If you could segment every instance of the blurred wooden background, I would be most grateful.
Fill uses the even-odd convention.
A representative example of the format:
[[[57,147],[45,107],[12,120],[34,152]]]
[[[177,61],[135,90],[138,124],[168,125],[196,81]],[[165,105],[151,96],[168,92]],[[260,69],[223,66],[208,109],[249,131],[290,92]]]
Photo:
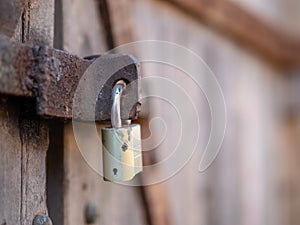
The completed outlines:
[[[109,35],[105,46],[113,47],[130,42],[141,40],[163,40],[173,42],[188,48],[199,54],[215,73],[224,93],[227,107],[227,130],[221,152],[211,167],[203,173],[198,173],[198,164],[210,129],[209,114],[201,102],[205,102],[196,89],[194,94],[199,94],[199,108],[203,122],[201,148],[183,170],[169,180],[156,186],[161,191],[166,194],[165,199],[151,198],[147,205],[152,224],[200,224],[217,225],[241,224],[248,225],[279,224],[298,224],[300,220],[298,211],[300,204],[300,178],[297,171],[299,162],[299,109],[298,90],[300,86],[299,71],[296,66],[285,68],[275,63],[259,51],[250,43],[245,42],[227,32],[226,21],[221,28],[210,22],[210,17],[199,18],[187,8],[183,9],[184,1],[178,4],[174,1],[126,0],[112,0],[107,2],[109,13],[105,20],[110,19],[110,26],[99,24]],[[104,40],[103,33],[92,33],[97,31],[97,19],[91,19],[87,4],[79,1],[62,0],[64,6],[65,26],[64,46],[66,50],[84,55],[101,52],[107,49],[97,38]],[[276,31],[279,34],[299,41],[300,35],[299,16],[300,4],[297,0],[257,1],[234,0],[236,4]],[[81,36],[83,33],[73,33],[74,21],[80,16],[82,22],[87,15],[91,26],[84,32],[89,38]],[[276,43],[279,57],[287,50],[299,55],[299,45],[294,49],[288,49],[288,43]],[[268,37],[263,31],[257,38],[272,42],[276,37],[270,33]],[[160,106],[156,105],[150,114],[164,113]],[[250,35],[256,31],[256,27],[246,27]],[[186,80],[179,75],[172,78],[179,82]],[[176,137],[176,131],[168,130],[168,135]],[[71,7],[77,8],[78,12],[71,15]],[[156,154],[163,154],[164,149],[157,148]],[[167,76],[168,71],[158,71]],[[155,192],[154,196],[160,196],[159,191]],[[135,203],[134,208],[142,207]],[[80,40],[74,42],[74,36]],[[90,49],[85,46],[88,42]],[[210,4],[205,0],[203,4]],[[172,124],[169,119],[167,125]]]
[[[270,51],[273,57],[276,53],[281,57],[287,49],[291,55],[295,54],[299,65],[300,33],[299,19],[300,2],[295,0],[259,1],[248,1],[236,0],[232,2],[254,16],[251,26],[245,27],[243,32],[251,37],[236,36],[234,28],[223,18],[225,22],[212,22],[214,10],[210,11],[211,15],[196,16],[192,7],[182,8],[182,6],[194,2],[197,9],[197,1],[110,1],[112,22],[116,45],[139,40],[162,40],[174,42],[190,49],[200,55],[216,75],[224,93],[227,107],[227,130],[221,152],[211,167],[203,173],[198,173],[198,166],[209,131],[209,114],[205,108],[204,101],[197,89],[193,91],[199,95],[199,110],[202,114],[201,123],[203,127],[201,146],[194,157],[185,168],[165,183],[167,192],[171,224],[186,224],[193,225],[200,224],[223,225],[240,224],[247,225],[284,224],[295,225],[299,223],[300,189],[300,178],[298,174],[300,139],[299,107],[300,73],[298,66],[282,67],[261,51]],[[288,46],[293,42],[284,43],[273,40],[282,37],[295,41],[294,48],[288,50]],[[199,5],[219,6],[223,1],[198,1]],[[152,111],[153,115],[159,112],[166,114],[164,106],[156,105]],[[187,81],[183,77],[172,74],[172,79],[178,83]],[[177,132],[169,128],[168,135],[175,137]],[[155,151],[162,154],[169,146],[165,146]],[[170,127],[177,121],[165,120]],[[267,28],[256,22],[255,18],[266,24]],[[159,71],[165,77],[169,76],[168,71]],[[258,49],[261,40],[265,48]],[[242,22],[236,17],[236,23]],[[267,42],[276,42],[273,46]],[[272,32],[278,33],[275,37]],[[223,10],[216,8],[217,12]]]
[[[153,1],[147,0],[139,1],[113,0],[108,2],[111,24],[110,28],[114,38],[114,46],[140,40],[164,40],[179,44],[192,50],[201,56],[208,64],[216,75],[225,95],[228,117],[227,131],[221,153],[211,167],[204,173],[200,174],[197,169],[209,130],[209,117],[206,109],[202,109],[204,129],[201,147],[194,158],[180,173],[161,185],[166,189],[169,209],[162,212],[168,212],[169,224],[217,224],[221,225],[238,224],[252,225],[267,224],[297,224],[300,220],[298,211],[300,200],[299,177],[297,171],[298,160],[297,153],[299,149],[299,103],[297,99],[299,82],[299,71],[295,68],[282,69],[268,59],[255,51],[255,46],[248,45],[226,34],[226,26],[222,29],[217,29],[208,22],[199,18],[180,6],[168,1]],[[236,1],[235,2],[280,33],[292,39],[300,36],[299,17],[298,12],[300,5],[296,0],[260,1]],[[271,34],[255,33],[257,27],[247,27],[250,33],[260,39],[272,40]],[[194,90],[199,96],[199,108],[203,106],[204,101],[198,90]],[[163,113],[160,106],[156,105],[152,113]],[[174,80],[181,82],[186,80],[178,75]],[[159,207],[160,202],[151,202],[154,208]],[[176,137],[176,133],[168,130],[168,135]],[[162,75],[167,76],[167,71],[160,71]],[[165,150],[157,148],[158,154]],[[160,221],[151,221],[155,224],[160,224]],[[276,45],[284,47],[283,42]]]

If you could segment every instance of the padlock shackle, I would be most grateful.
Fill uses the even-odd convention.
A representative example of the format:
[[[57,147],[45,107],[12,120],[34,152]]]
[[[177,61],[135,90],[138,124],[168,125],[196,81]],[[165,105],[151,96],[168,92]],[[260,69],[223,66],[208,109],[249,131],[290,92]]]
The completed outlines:
[[[113,88],[112,93],[112,99],[113,101],[111,111],[111,119],[112,127],[114,128],[118,128],[122,127],[121,112],[121,99],[123,91],[126,89],[126,84],[123,80],[119,80],[115,85]]]

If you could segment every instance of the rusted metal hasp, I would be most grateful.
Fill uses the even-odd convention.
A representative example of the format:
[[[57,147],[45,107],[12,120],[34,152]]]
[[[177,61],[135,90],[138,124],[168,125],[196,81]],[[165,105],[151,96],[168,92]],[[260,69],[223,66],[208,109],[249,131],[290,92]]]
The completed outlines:
[[[0,93],[10,95],[30,97],[36,97],[36,102],[37,112],[40,116],[68,119],[72,119],[72,113],[74,96],[80,80],[88,68],[94,61],[90,59],[84,59],[66,52],[48,47],[36,46],[14,42],[10,40],[4,35],[0,35]],[[133,82],[138,80],[137,62],[132,56],[115,54],[101,56],[97,59],[99,68],[94,66],[95,82],[91,84],[92,86],[85,88],[93,88],[99,93],[96,100],[95,111],[95,117],[86,116],[84,112],[76,111],[76,119],[81,120],[91,120],[102,121],[110,119],[111,103],[111,90],[116,81],[121,79],[133,84],[124,95],[122,106],[122,119],[135,119],[139,109],[138,82]],[[82,110],[91,107],[88,101],[77,102]],[[105,72],[110,70],[115,71],[112,75]]]

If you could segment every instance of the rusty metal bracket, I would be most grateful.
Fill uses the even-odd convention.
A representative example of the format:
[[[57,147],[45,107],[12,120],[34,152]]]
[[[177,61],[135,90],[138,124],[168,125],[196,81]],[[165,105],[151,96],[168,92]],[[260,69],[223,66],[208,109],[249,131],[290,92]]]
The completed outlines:
[[[23,44],[12,41],[4,35],[0,35],[0,94],[29,97],[36,99],[37,114],[46,117],[68,119],[72,119],[72,111],[74,94],[80,80],[87,69],[92,63],[94,59],[84,59],[66,52],[48,47]],[[133,82],[135,83],[125,97],[122,106],[123,108],[122,119],[135,119],[139,110],[138,83],[133,81],[138,81],[138,76],[137,61],[130,55],[117,55],[108,55],[100,56],[101,64],[109,66],[119,65],[122,61],[126,66],[122,68],[112,75],[103,73],[100,68],[98,79],[105,79],[105,84],[100,87],[96,87],[99,91],[95,109],[95,121],[101,121],[110,120],[111,98],[111,90],[116,81],[121,79],[125,80],[129,83]],[[77,113],[78,120],[89,120],[82,113]]]

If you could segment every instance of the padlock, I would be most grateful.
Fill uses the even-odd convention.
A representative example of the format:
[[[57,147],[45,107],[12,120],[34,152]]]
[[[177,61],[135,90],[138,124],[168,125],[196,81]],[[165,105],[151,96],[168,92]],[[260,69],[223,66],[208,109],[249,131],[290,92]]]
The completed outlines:
[[[108,181],[128,181],[134,178],[134,176],[142,171],[142,158],[141,135],[141,130],[139,124],[131,124],[131,121],[127,121],[122,124],[121,115],[121,98],[122,94],[126,87],[126,83],[123,81],[118,81],[113,88],[112,95],[113,102],[111,112],[111,127],[101,129],[102,137],[103,168],[104,179]]]

